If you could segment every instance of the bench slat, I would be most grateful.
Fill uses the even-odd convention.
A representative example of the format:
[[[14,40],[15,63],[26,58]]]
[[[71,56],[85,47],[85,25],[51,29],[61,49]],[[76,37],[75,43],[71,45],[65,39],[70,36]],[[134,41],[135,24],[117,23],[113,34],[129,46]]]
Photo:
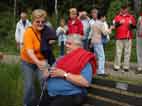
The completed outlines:
[[[93,81],[94,84],[108,87],[112,88],[116,88],[118,83],[119,82],[105,79],[98,79],[94,78]],[[135,93],[142,94],[142,85],[137,85],[127,84],[127,86],[128,86],[126,91]],[[124,84],[126,83],[121,83]]]
[[[89,90],[89,94],[90,93],[94,95],[97,95],[102,97],[109,98],[113,100],[115,100],[126,103],[133,105],[140,106],[142,106],[142,97],[138,97],[125,95],[114,92],[112,92],[100,89],[94,88],[90,88]]]

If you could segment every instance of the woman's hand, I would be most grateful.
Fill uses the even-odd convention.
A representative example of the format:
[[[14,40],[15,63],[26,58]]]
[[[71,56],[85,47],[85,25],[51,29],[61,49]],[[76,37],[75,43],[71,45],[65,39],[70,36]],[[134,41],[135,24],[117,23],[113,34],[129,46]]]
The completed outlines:
[[[53,77],[64,77],[64,75],[66,72],[61,69],[53,67],[52,67],[50,72],[50,76]]]
[[[46,70],[44,69],[48,68],[48,65],[46,60],[41,60],[36,63],[39,69],[42,70]]]
[[[47,61],[45,60],[39,60],[35,54],[33,49],[28,49],[27,52],[28,55],[34,62],[38,67],[40,70],[44,70],[44,68],[48,66]]]
[[[49,76],[49,71],[47,67],[44,71],[43,69],[43,76],[44,78],[48,78]]]

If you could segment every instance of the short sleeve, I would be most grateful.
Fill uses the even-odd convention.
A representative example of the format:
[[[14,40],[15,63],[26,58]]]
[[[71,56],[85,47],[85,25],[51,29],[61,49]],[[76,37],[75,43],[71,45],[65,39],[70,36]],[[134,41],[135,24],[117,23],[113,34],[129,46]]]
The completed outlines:
[[[93,71],[91,66],[92,65],[88,63],[84,68],[81,73],[82,76],[90,83],[91,83],[93,75]]]
[[[34,40],[33,36],[34,34],[31,29],[27,28],[27,29],[24,34],[24,45],[25,49],[33,49],[33,38]]]

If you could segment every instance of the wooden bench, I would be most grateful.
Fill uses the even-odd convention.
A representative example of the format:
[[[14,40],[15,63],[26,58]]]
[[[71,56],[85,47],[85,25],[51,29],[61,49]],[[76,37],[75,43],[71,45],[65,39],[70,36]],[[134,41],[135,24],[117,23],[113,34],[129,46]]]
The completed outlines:
[[[86,100],[84,105],[82,106],[142,106],[142,85],[135,85],[124,83],[119,82],[110,80],[102,79],[103,78],[98,78],[93,80],[93,84],[91,86],[88,90],[89,93],[88,96],[87,100]]]

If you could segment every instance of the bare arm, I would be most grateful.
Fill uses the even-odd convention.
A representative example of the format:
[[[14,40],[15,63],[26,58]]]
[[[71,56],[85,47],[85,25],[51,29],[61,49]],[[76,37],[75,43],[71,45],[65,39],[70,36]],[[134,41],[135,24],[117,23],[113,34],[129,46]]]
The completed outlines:
[[[81,75],[77,75],[71,74],[69,73],[67,77],[66,78],[66,79],[76,85],[84,87],[89,87],[90,85],[90,83]]]
[[[34,62],[36,64],[40,70],[44,70],[44,69],[46,65],[47,64],[45,60],[42,61],[38,59],[34,53],[33,49],[28,49],[27,52],[28,55]]]
[[[90,85],[90,84],[92,77],[92,69],[90,65],[89,68],[87,68],[85,67],[82,72],[85,72],[85,75],[83,74],[78,75],[69,73],[67,73],[63,70],[61,69],[54,69],[50,72],[50,76],[53,77],[58,77],[65,78],[65,80],[67,80],[75,85],[83,87],[89,87]],[[66,77],[65,75],[66,74]]]

